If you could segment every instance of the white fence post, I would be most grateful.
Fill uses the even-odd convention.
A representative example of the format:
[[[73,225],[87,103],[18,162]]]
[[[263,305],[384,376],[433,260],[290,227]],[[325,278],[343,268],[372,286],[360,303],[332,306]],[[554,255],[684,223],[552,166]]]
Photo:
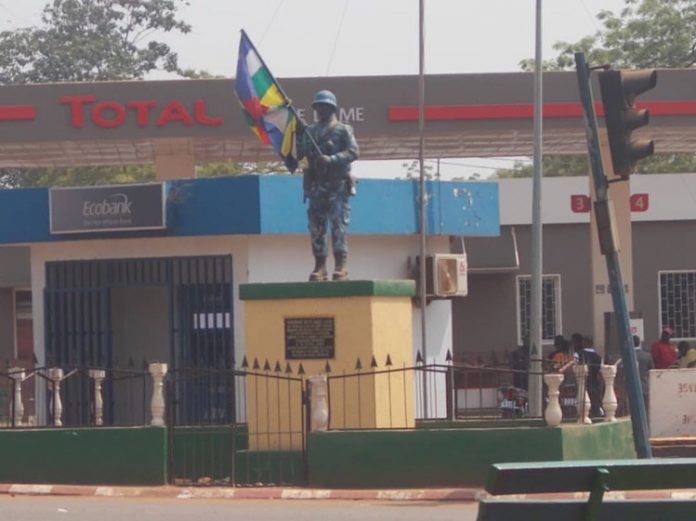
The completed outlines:
[[[311,431],[326,431],[328,428],[329,413],[328,394],[328,383],[327,376],[323,375],[318,375],[308,379],[310,385],[311,395]]]
[[[588,373],[588,369],[587,365],[583,364],[574,366],[574,373],[576,378],[577,392],[576,399],[577,423],[591,424],[592,422],[589,416],[591,404],[586,388],[586,382]]]
[[[545,420],[548,426],[554,427],[561,424],[563,415],[559,400],[559,388],[564,378],[564,374],[554,373],[548,373],[543,376],[544,381],[548,387],[548,396],[549,400],[545,412]]]
[[[618,404],[614,388],[614,382],[616,377],[617,367],[614,365],[602,365],[600,370],[605,384],[605,389],[602,406],[605,412],[605,420],[610,422],[617,421],[616,416],[615,416]]]
[[[151,425],[156,426],[164,426],[165,400],[164,401],[163,381],[168,369],[167,363],[149,363],[149,369],[153,382],[153,392],[151,402]]]
[[[24,410],[22,399],[22,383],[25,377],[25,372],[23,368],[19,367],[9,368],[9,376],[14,380],[14,422],[15,426],[19,426],[23,424]]]
[[[48,369],[48,377],[53,383],[53,406],[54,426],[58,427],[62,427],[62,418],[63,408],[60,393],[60,388],[64,373],[62,368],[54,367]]]
[[[103,407],[102,384],[105,377],[105,370],[89,369],[89,375],[94,381],[95,411],[95,425],[99,426],[103,425]]]

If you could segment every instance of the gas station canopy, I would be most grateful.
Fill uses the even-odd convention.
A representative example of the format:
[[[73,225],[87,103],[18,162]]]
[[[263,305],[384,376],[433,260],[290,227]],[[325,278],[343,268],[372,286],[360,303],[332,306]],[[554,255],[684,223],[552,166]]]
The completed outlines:
[[[158,155],[192,155],[195,163],[276,161],[272,148],[259,142],[247,127],[233,91],[233,79],[204,80],[147,81],[0,86],[0,167],[27,167],[146,164],[153,163]],[[529,73],[497,73],[493,74],[433,75],[426,77],[426,156],[432,158],[526,156],[532,155],[533,75]],[[328,88],[338,95],[341,119],[354,127],[360,143],[362,159],[410,159],[418,157],[418,76],[362,77],[292,78],[279,80],[305,120],[312,120],[311,99],[315,91]],[[656,153],[689,152],[696,150],[696,70],[659,70],[657,87],[641,96],[639,104],[651,110],[651,123],[642,131],[656,141]],[[574,72],[551,72],[544,75],[544,152],[548,154],[586,154],[585,130]],[[601,115],[599,88],[594,84],[595,103]]]

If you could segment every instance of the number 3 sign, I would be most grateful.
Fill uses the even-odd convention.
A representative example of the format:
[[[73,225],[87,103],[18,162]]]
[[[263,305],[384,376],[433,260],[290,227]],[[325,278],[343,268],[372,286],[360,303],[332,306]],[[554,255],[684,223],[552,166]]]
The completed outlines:
[[[570,196],[571,210],[574,213],[587,213],[591,211],[591,200],[589,196],[582,194],[573,194]],[[649,208],[649,194],[645,193],[637,193],[630,196],[630,208],[631,212],[646,212]]]

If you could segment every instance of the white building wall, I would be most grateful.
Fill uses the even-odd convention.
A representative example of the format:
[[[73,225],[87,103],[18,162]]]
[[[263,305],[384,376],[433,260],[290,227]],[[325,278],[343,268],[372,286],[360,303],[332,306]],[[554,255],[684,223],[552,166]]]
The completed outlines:
[[[305,236],[222,236],[88,240],[37,244],[31,246],[31,268],[34,315],[35,353],[41,366],[45,362],[43,290],[45,286],[45,263],[53,261],[207,255],[233,255],[234,298],[235,358],[240,361],[244,353],[244,305],[239,299],[238,285],[247,282],[294,282],[306,280],[313,266],[309,238]],[[409,278],[407,258],[419,255],[420,242],[417,235],[409,236],[351,236],[350,241],[349,269],[353,280],[384,280]],[[427,362],[444,364],[447,351],[452,349],[452,315],[450,301],[432,301],[427,307]],[[445,413],[444,378],[433,378],[428,380],[428,417],[442,417]],[[420,308],[413,307],[413,339],[414,353],[422,351]],[[435,237],[428,240],[429,253],[449,251],[448,237]],[[329,259],[329,268],[333,269],[333,259]]]

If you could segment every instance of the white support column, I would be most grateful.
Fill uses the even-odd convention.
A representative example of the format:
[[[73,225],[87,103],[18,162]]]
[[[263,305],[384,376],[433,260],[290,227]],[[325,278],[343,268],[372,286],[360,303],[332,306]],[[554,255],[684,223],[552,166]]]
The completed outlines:
[[[95,425],[99,426],[103,425],[103,407],[102,384],[105,377],[105,371],[101,370],[89,369],[89,375],[94,381],[95,411]]]
[[[548,426],[553,427],[560,425],[562,421],[562,411],[559,400],[559,388],[564,378],[564,375],[559,373],[548,373],[543,376],[544,381],[548,387],[548,394],[549,400],[545,412],[545,420]]]
[[[605,384],[605,389],[602,406],[605,412],[605,421],[612,422],[617,420],[615,416],[618,404],[614,388],[614,382],[616,377],[617,367],[614,365],[602,365],[600,370]]]
[[[165,363],[149,363],[149,369],[153,382],[153,393],[151,401],[151,425],[156,426],[165,426],[164,418],[165,408],[164,392],[163,387],[164,383],[163,381],[168,369],[168,365]]]
[[[576,380],[577,390],[576,401],[577,419],[577,423],[587,424],[591,424],[592,422],[589,416],[591,404],[586,388],[586,382],[588,373],[588,369],[587,365],[583,364],[574,366],[574,372]]]
[[[53,383],[53,408],[54,426],[58,427],[62,427],[62,411],[63,413],[62,401],[60,395],[60,390],[61,384],[64,374],[61,368],[54,367],[48,369],[48,377]]]
[[[24,410],[22,399],[22,383],[25,377],[25,372],[23,368],[19,367],[9,368],[9,376],[14,380],[14,422],[15,426],[20,426],[23,424]]]
[[[309,378],[309,382],[311,391],[311,431],[326,431],[328,428],[329,413],[328,392],[328,383],[327,376],[323,375],[319,375]]]

